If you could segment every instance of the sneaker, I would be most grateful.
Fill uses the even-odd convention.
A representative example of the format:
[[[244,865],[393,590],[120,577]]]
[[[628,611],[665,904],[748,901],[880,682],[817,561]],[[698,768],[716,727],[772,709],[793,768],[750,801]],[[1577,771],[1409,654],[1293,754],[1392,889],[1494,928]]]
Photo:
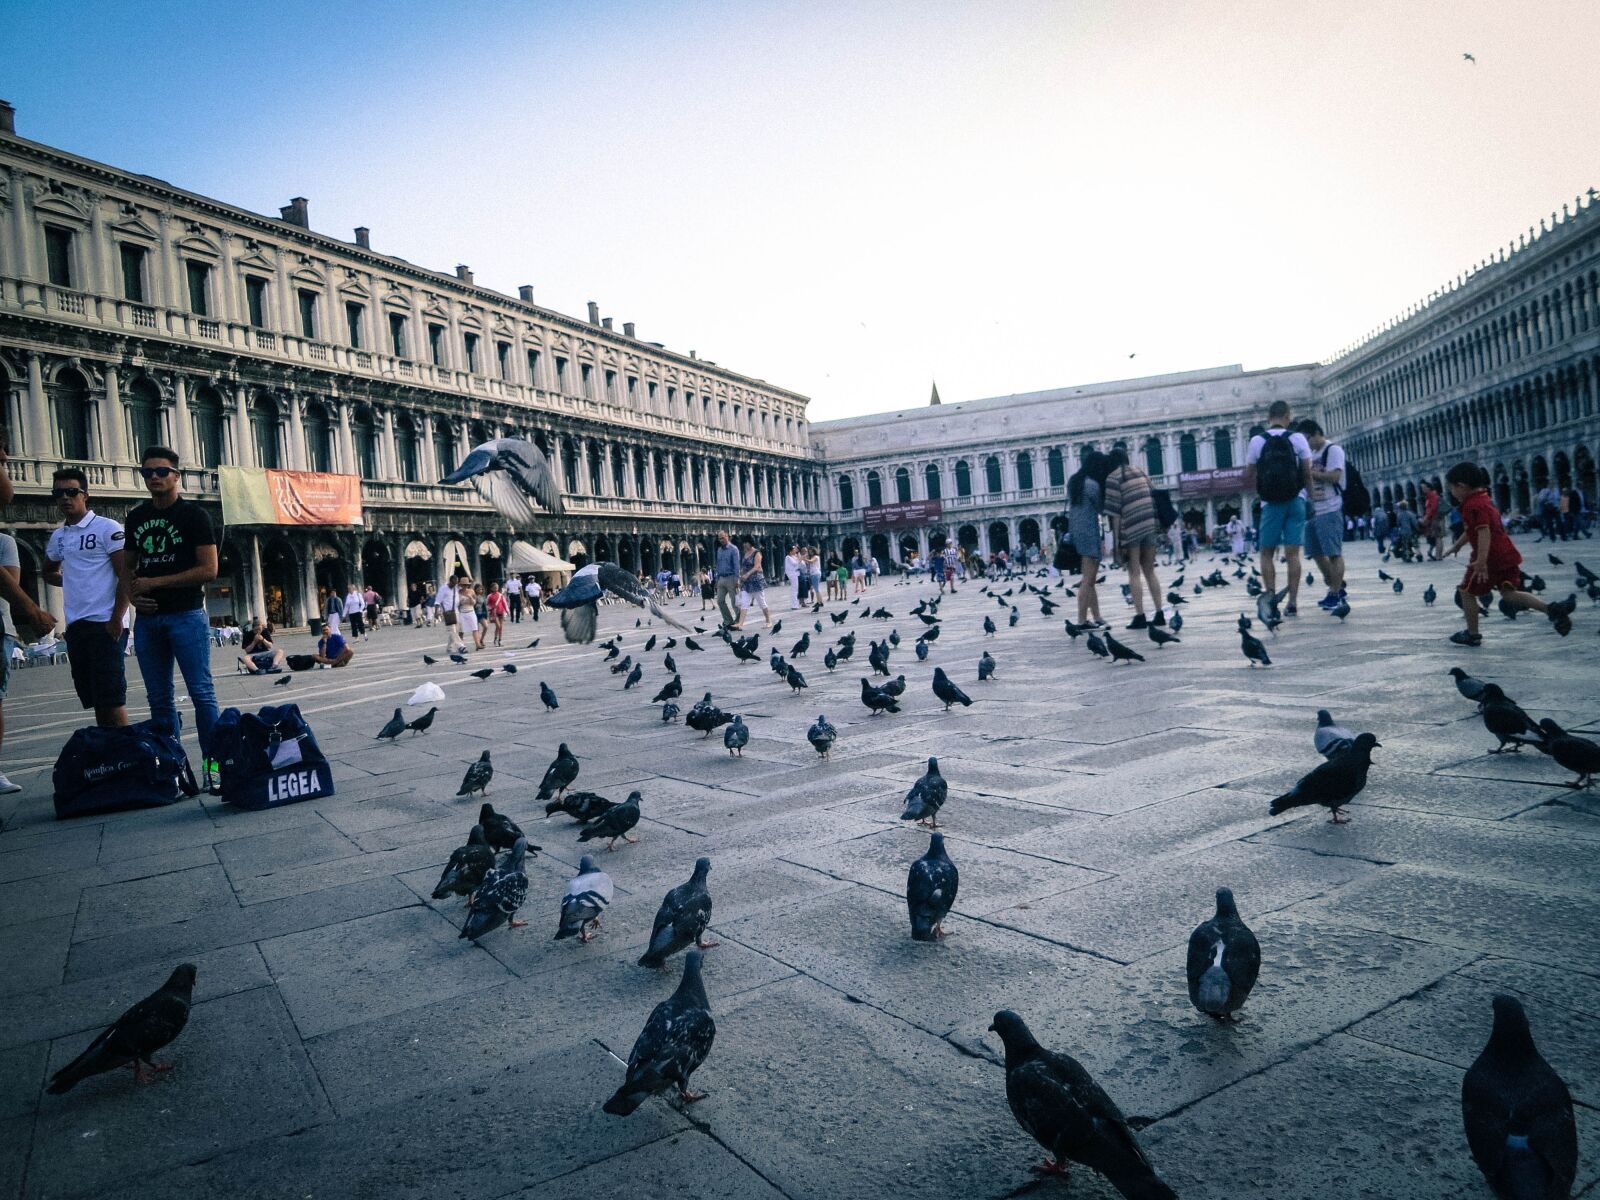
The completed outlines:
[[[1337,593],[1330,591],[1323,599],[1318,602],[1318,607],[1324,610],[1331,610],[1339,605],[1343,593]]]
[[[1284,610],[1285,616],[1296,616],[1298,611],[1295,603],[1289,603]]]
[[[0,794],[12,794],[23,790],[21,785],[16,784],[8,779],[5,775],[0,774]]]
[[[1162,610],[1157,609],[1153,618],[1151,619],[1150,624],[1155,626],[1162,627],[1167,626],[1167,621]]]
[[[1450,637],[1449,642],[1463,646],[1476,647],[1482,644],[1482,636],[1463,629],[1458,631]]]
[[[1130,623],[1125,628],[1128,630],[1138,630],[1147,628],[1148,624],[1146,617],[1143,613],[1138,613]]]

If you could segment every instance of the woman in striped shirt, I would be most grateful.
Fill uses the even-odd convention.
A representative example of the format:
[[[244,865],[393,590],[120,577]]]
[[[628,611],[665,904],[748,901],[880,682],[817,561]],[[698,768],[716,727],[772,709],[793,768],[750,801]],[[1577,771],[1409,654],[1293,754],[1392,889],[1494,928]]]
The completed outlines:
[[[1163,592],[1155,570],[1160,531],[1150,477],[1144,470],[1129,463],[1125,449],[1118,448],[1112,452],[1113,467],[1106,480],[1103,511],[1111,526],[1117,551],[1127,564],[1132,601],[1137,613],[1127,629],[1145,629],[1149,623],[1159,626],[1167,624],[1161,606]],[[1145,614],[1144,589],[1147,584],[1155,610],[1154,617],[1147,621]]]

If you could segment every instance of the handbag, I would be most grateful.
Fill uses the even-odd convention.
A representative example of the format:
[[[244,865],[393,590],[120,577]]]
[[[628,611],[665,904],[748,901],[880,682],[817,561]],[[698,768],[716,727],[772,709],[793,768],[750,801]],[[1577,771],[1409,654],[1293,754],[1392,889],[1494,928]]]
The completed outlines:
[[[220,793],[224,802],[252,812],[335,794],[331,767],[296,704],[263,707],[258,713],[242,713],[234,707],[223,711],[212,731],[212,751],[220,765]]]
[[[183,798],[199,795],[199,789],[180,741],[148,720],[123,727],[87,727],[75,731],[58,757],[52,775],[54,808],[57,820],[135,809],[170,805]]]

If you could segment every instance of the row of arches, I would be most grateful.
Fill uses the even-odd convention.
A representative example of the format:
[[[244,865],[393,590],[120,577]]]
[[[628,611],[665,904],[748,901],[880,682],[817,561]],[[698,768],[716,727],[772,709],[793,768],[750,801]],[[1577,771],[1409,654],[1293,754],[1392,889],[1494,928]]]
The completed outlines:
[[[1596,459],[1590,447],[1581,443],[1570,450],[1557,450],[1548,458],[1544,455],[1481,463],[1491,476],[1490,490],[1501,513],[1528,516],[1537,516],[1536,496],[1550,485],[1564,492],[1571,488],[1582,494],[1587,511],[1593,511],[1598,501]],[[1402,499],[1415,510],[1420,502],[1420,487],[1424,484],[1443,491],[1442,474],[1424,478],[1382,483],[1374,488],[1374,501],[1392,511]]]

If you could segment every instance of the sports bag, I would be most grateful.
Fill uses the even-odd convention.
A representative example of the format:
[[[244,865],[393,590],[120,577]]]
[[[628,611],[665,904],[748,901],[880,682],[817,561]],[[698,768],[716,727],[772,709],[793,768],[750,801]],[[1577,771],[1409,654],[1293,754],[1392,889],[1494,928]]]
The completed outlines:
[[[1288,432],[1276,434],[1269,432],[1263,434],[1264,443],[1256,463],[1256,491],[1262,500],[1268,502],[1281,502],[1293,500],[1302,488],[1302,471],[1292,440],[1293,435]]]
[[[180,741],[147,721],[123,727],[105,728],[93,726],[76,730],[62,750],[53,769],[54,810],[57,820],[142,808],[166,806],[200,792]]]
[[[246,810],[255,811],[335,794],[330,766],[296,704],[263,707],[258,713],[242,713],[234,707],[223,711],[212,731],[212,752],[220,766],[220,794],[224,802]]]

